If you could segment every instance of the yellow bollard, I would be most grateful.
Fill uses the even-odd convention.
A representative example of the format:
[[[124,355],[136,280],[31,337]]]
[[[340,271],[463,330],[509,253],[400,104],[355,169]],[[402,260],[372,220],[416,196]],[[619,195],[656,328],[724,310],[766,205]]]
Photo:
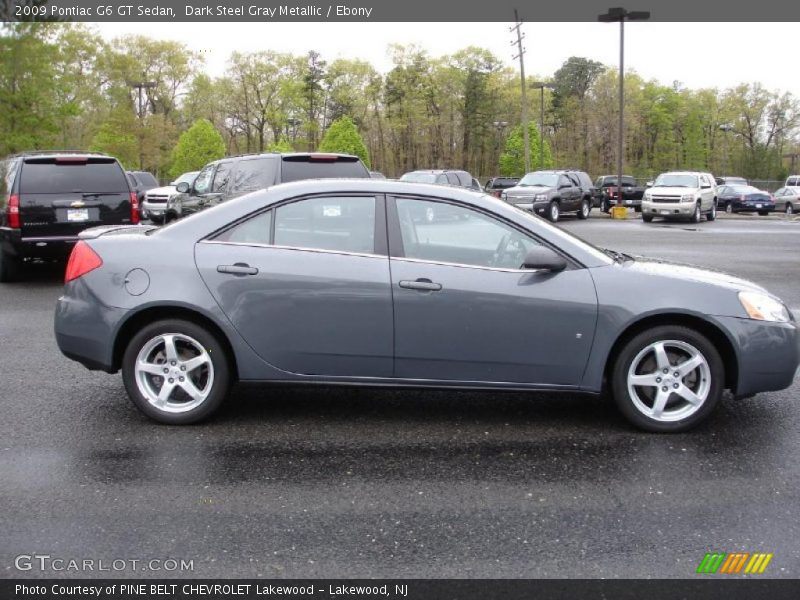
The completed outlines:
[[[617,219],[626,219],[627,215],[627,208],[623,206],[611,206],[611,214],[612,218]]]

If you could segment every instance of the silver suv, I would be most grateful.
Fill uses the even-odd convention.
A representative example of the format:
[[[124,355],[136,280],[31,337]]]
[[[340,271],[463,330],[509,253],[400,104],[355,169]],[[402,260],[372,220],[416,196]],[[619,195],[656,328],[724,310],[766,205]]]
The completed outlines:
[[[642,218],[644,222],[651,222],[655,216],[667,219],[688,219],[695,223],[699,222],[704,213],[708,221],[714,221],[716,217],[716,199],[717,190],[714,176],[709,173],[689,171],[678,171],[664,173],[658,176],[653,185],[645,191],[642,202]]]

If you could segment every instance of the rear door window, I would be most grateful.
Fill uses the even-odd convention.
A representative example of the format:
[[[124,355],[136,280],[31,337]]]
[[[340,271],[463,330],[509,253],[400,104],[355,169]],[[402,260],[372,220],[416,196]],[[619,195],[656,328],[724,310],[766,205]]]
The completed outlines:
[[[269,187],[275,183],[277,166],[277,159],[269,157],[263,157],[237,161],[228,187],[229,191],[238,192],[247,192],[259,190]]]
[[[230,161],[225,163],[220,163],[215,174],[212,186],[212,192],[224,192],[228,185],[231,169],[231,165]]]
[[[43,194],[73,192],[129,192],[129,186],[124,172],[115,160],[101,159],[82,160],[78,159],[34,159],[25,161],[21,169],[20,194]]]
[[[447,180],[450,185],[460,186],[461,184],[458,178],[455,173],[446,173]]]
[[[374,241],[376,202],[375,197],[315,197],[282,205],[276,209],[275,220],[274,244],[280,246],[360,253],[375,253]]]

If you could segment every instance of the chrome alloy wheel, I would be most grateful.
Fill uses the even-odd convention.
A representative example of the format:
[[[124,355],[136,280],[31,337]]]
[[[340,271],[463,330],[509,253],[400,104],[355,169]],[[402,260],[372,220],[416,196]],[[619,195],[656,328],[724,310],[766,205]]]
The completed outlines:
[[[694,414],[701,408],[708,397],[711,387],[711,376],[708,362],[701,352],[689,343],[677,340],[664,340],[649,344],[634,357],[627,375],[627,385],[631,400],[636,409],[649,418],[662,422],[672,422],[684,419]]]
[[[214,381],[214,368],[209,354],[198,341],[187,335],[175,333],[165,333],[152,338],[143,345],[137,356],[134,368],[136,384],[140,392],[149,403],[159,410],[170,413],[181,413],[189,411],[201,405],[208,397],[212,389]]]

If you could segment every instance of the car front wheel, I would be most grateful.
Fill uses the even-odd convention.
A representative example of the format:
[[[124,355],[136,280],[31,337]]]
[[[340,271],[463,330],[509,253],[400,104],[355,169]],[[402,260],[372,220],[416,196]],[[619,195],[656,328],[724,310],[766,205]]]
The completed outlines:
[[[155,322],[142,328],[130,341],[123,356],[122,367],[123,381],[129,396],[134,403],[145,415],[159,422],[176,425],[195,423],[208,417],[219,408],[227,394],[230,383],[230,369],[224,349],[218,340],[202,326],[185,320],[169,319]]]
[[[552,222],[558,222],[560,215],[560,211],[558,202],[554,200],[550,202],[547,213],[548,219]]]
[[[788,215],[792,215],[794,211],[793,207],[791,203],[787,203],[786,205],[785,212]]]
[[[730,203],[726,203],[725,208],[727,214],[733,214],[733,208],[732,203],[728,202]]]
[[[682,432],[695,427],[709,416],[722,396],[724,385],[724,368],[720,354],[707,338],[694,330],[683,326],[659,326],[638,334],[626,343],[616,358],[612,372],[612,388],[615,401],[622,414],[635,426],[651,432]]]
[[[699,223],[701,220],[701,207],[699,202],[695,205],[695,209],[690,220],[694,223]]]

